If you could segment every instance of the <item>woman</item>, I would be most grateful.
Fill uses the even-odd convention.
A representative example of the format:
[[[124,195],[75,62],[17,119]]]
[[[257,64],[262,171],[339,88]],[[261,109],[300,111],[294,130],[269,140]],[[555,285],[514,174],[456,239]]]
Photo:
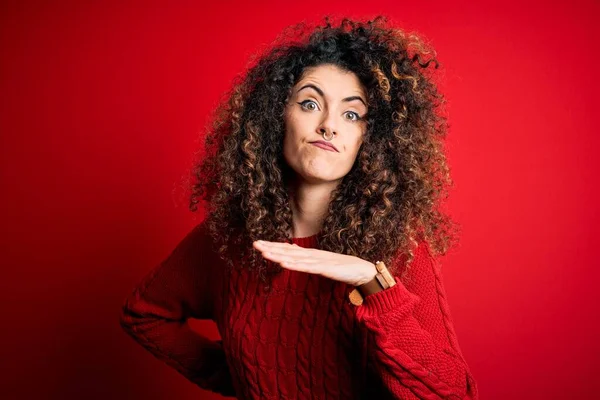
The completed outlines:
[[[309,28],[304,23],[285,31],[278,42],[256,62],[235,86],[227,104],[221,106],[212,132],[206,137],[206,157],[197,165],[190,207],[195,212],[200,199],[206,200],[209,213],[135,289],[123,306],[121,325],[137,342],[202,388],[242,399],[317,398],[476,399],[477,386],[457,343],[436,257],[449,249],[456,225],[437,206],[451,180],[442,145],[448,127],[440,111],[443,100],[428,71],[434,54],[417,36],[389,26],[385,16],[364,22],[345,19],[335,27],[327,16],[324,25]],[[217,325],[222,340],[211,341],[190,329],[187,318],[212,319]]]

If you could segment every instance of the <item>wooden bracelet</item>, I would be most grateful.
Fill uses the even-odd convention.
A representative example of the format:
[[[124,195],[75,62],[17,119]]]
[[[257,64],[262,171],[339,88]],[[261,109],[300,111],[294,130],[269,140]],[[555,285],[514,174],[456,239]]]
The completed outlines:
[[[365,297],[393,287],[396,283],[396,281],[387,269],[383,261],[377,261],[375,265],[378,272],[372,280],[364,284],[358,286],[350,292],[349,299],[351,303],[357,306],[361,305],[363,302]]]

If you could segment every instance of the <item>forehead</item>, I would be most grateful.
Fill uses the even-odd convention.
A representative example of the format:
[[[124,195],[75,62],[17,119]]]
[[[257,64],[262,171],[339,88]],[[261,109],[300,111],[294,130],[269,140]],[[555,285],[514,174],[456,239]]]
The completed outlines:
[[[331,64],[322,65],[305,68],[294,88],[296,90],[300,89],[303,85],[309,82],[314,83],[327,93],[338,93],[342,94],[349,93],[356,93],[365,94],[365,89],[358,77],[355,73],[340,68]]]

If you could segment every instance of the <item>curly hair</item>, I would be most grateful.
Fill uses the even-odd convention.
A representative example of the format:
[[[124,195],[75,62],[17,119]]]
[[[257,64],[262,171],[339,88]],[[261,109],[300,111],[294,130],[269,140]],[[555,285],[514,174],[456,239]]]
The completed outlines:
[[[254,53],[245,74],[236,75],[231,90],[217,106],[212,125],[205,137],[205,155],[192,168],[193,181],[189,209],[196,212],[200,199],[206,202],[207,223],[219,254],[230,268],[241,265],[254,271],[264,280],[283,269],[278,264],[262,258],[252,246],[253,241],[259,239],[291,243],[292,214],[286,184],[290,171],[283,158],[284,110],[294,85],[301,79],[306,68],[329,63],[356,74],[366,89],[369,107],[364,142],[351,169],[332,193],[327,213],[317,239],[319,249],[385,262],[391,272],[398,273],[400,255],[406,256],[403,261],[407,267],[414,258],[413,250],[424,240],[431,251],[444,255],[458,236],[459,225],[441,210],[441,200],[447,197],[447,188],[453,184],[443,147],[448,125],[443,109],[445,99],[436,87],[430,65],[440,68],[435,51],[419,36],[390,25],[388,17],[380,15],[366,22],[344,18],[336,26],[328,14],[323,24],[312,26],[304,21],[285,29],[266,51]],[[236,249],[247,262],[240,263],[240,254],[229,250]]]

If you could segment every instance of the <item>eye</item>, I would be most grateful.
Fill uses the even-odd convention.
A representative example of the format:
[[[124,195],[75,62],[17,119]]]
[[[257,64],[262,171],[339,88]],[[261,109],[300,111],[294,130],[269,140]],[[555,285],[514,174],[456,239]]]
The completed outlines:
[[[311,104],[311,103],[315,105],[315,107],[316,107],[317,103],[312,100],[308,99],[298,103],[299,104],[303,107],[302,108],[306,109],[311,111],[316,109],[318,108],[312,108],[308,108],[307,104]]]
[[[350,111],[349,111],[347,115],[353,115],[356,117],[353,119],[349,119],[352,121],[358,121],[362,119],[358,114],[358,113]]]

